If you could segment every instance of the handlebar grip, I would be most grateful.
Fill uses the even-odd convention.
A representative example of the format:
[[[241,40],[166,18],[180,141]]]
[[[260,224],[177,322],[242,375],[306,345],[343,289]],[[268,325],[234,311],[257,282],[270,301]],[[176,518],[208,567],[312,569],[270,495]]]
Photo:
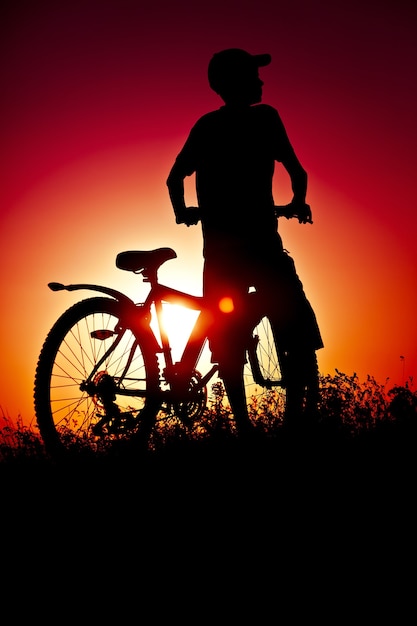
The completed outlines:
[[[302,220],[297,212],[297,207],[292,203],[285,205],[275,205],[274,210],[276,217],[285,217],[288,219],[294,218],[298,218],[300,222],[307,223],[313,223],[311,216],[311,211],[309,216],[303,216]],[[304,205],[310,210],[309,204]]]
[[[192,225],[196,225],[201,219],[201,215],[199,207],[189,207],[179,215],[176,215],[176,224],[184,224],[188,226]]]
[[[276,205],[274,206],[274,210],[276,217],[285,217],[288,219],[292,217],[296,217],[296,215],[294,212],[294,207],[290,204],[286,205]]]

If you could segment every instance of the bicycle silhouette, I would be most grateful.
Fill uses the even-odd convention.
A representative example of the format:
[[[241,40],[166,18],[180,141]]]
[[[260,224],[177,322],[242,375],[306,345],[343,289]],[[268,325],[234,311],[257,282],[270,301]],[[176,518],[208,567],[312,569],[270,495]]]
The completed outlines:
[[[197,435],[209,418],[207,385],[218,373],[217,363],[207,365],[205,373],[200,372],[203,351],[206,344],[209,319],[202,297],[190,294],[162,284],[158,281],[158,269],[167,261],[176,258],[176,252],[169,247],[150,250],[120,252],[116,258],[116,267],[140,275],[150,288],[145,301],[138,304],[118,290],[94,284],[74,284],[48,283],[52,291],[92,290],[105,295],[81,300],[73,305],[59,317],[46,337],[37,362],[34,390],[34,400],[37,423],[47,451],[56,456],[72,450],[87,449],[96,455],[105,452],[120,440],[141,440],[149,448],[157,433],[174,425],[190,436]],[[291,373],[285,371],[285,358],[280,347],[279,336],[267,312],[259,308],[255,292],[248,293],[247,304],[248,318],[252,320],[246,341],[247,362],[245,369],[245,383],[247,402],[261,406],[264,398],[274,393],[273,399],[276,412],[284,410],[286,389]],[[163,302],[180,305],[198,313],[179,361],[173,362],[171,342],[163,323]],[[303,390],[307,401],[309,392],[314,393],[318,387],[317,361],[314,353],[309,387]],[[275,208],[278,216],[292,217],[290,204]],[[150,325],[156,319],[157,333]]]

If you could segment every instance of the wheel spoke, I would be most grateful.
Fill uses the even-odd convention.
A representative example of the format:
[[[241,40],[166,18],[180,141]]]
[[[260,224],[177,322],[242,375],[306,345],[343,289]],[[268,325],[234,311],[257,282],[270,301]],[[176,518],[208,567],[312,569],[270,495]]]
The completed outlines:
[[[50,332],[45,342],[38,361],[35,382],[35,408],[41,434],[46,444],[60,440],[66,447],[70,438],[75,442],[88,441],[92,449],[103,447],[122,437],[130,436],[130,432],[140,424],[141,413],[146,407],[146,389],[157,389],[159,376],[156,355],[149,349],[150,343],[145,336],[138,338],[128,328],[120,329],[121,306],[117,301],[106,298],[93,298],[77,303],[61,316]]]

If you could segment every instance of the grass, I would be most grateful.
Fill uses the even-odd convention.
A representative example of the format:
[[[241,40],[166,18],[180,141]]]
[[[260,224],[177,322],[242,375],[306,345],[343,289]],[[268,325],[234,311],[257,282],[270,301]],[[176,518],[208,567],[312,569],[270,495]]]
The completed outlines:
[[[325,441],[327,446],[345,445],[375,445],[383,442],[397,445],[414,442],[417,429],[417,393],[411,379],[402,386],[389,387],[387,383],[381,384],[369,375],[365,381],[360,381],[356,374],[347,375],[337,370],[335,375],[320,376],[321,402],[319,413],[320,429],[308,438],[309,445],[316,446]],[[207,409],[205,436],[184,437],[176,427],[159,435],[153,460],[166,458],[168,454],[181,455],[181,457],[205,454],[233,453],[237,447],[230,408],[221,403],[222,394],[217,383],[211,406]],[[3,413],[0,417],[0,466],[12,465],[17,466],[40,464],[46,465],[52,461],[47,455],[36,424],[25,425],[20,415],[14,422]],[[281,445],[284,438],[280,411],[276,409],[276,399],[272,391],[262,405],[251,406],[251,416],[263,438],[257,445],[272,447]],[[301,445],[303,434],[292,439],[292,445]]]
[[[333,615],[329,623],[340,623],[357,600],[360,607],[351,621],[364,614],[363,597],[370,599],[372,620],[375,614],[377,600],[385,610],[396,586],[401,588],[400,601],[395,603],[395,623],[408,623],[397,620],[398,606],[404,607],[414,559],[410,548],[415,540],[415,454],[417,426],[417,394],[411,382],[391,388],[369,377],[364,381],[337,371],[335,375],[321,377],[321,430],[289,437],[269,403],[255,409],[265,437],[249,446],[241,445],[231,431],[215,430],[203,440],[172,437],[150,456],[122,455],[116,459],[87,461],[81,457],[60,465],[47,457],[35,425],[26,426],[19,417],[15,423],[3,415],[0,433],[0,463],[3,553],[12,555],[3,567],[14,587],[24,574],[26,586],[16,585],[20,599],[39,582],[40,590],[34,604],[45,610],[46,599],[61,598],[61,608],[73,605],[74,598],[92,598],[94,613],[102,607],[108,612],[109,599],[117,598],[117,620],[124,624],[118,613],[131,596],[140,615],[147,595],[140,595],[144,579],[149,581],[160,597],[152,606],[153,611],[163,602],[171,610],[181,602],[192,608],[192,623],[200,623],[195,601],[203,615],[218,597],[231,597],[234,613],[239,609],[246,611],[247,603],[258,593],[255,624],[271,623],[270,615],[263,621],[258,612],[271,600],[274,612],[282,599],[281,574],[295,596],[291,611],[313,591],[314,602]],[[166,602],[168,589],[177,590],[172,605]],[[128,594],[127,580],[135,584]],[[9,573],[18,567],[15,579]]]

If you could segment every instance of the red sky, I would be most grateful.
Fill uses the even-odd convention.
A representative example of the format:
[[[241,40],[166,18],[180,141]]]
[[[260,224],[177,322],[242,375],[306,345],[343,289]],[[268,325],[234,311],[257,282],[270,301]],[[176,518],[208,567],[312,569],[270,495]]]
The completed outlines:
[[[215,0],[209,4],[180,0],[149,3],[115,0],[30,3],[7,0],[2,7],[1,44],[1,235],[2,267],[0,276],[2,303],[0,333],[0,410],[14,419],[19,413],[27,422],[33,418],[32,389],[37,356],[47,332],[60,313],[89,292],[51,293],[46,286],[49,281],[105,283],[125,291],[139,301],[147,288],[114,267],[115,256],[120,250],[172,246],[179,256],[161,271],[162,280],[201,293],[201,231],[175,225],[165,183],[170,166],[195,121],[204,113],[223,104],[207,85],[206,68],[212,53],[227,47],[242,47],[253,53],[271,53],[272,64],[260,72],[264,85],[264,101],[278,108],[300,160],[309,173],[308,199],[313,209],[314,225],[285,222],[279,228],[319,319],[326,348],[318,353],[321,373],[342,372],[400,384],[417,373],[416,277],[417,271],[415,186],[417,131],[416,43],[417,5],[410,0],[391,3],[352,0],[344,5],[330,1]],[[275,189],[276,204],[291,200],[288,178],[278,171]]]

